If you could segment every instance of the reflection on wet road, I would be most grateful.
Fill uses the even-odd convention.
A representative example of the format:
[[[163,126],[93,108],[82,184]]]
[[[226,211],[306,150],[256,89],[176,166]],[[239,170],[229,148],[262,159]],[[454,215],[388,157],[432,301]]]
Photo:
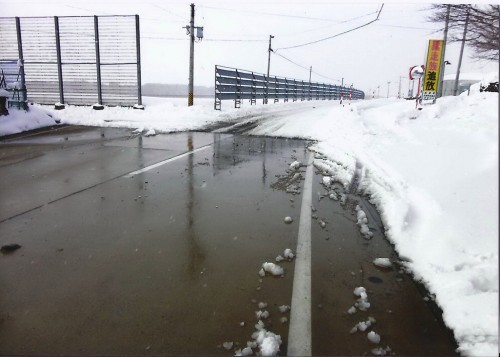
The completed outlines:
[[[151,137],[133,136],[124,129],[67,128],[52,133],[10,140],[0,144],[0,245],[15,243],[21,246],[16,252],[0,255],[0,354],[160,355],[205,354],[231,355],[252,343],[257,321],[256,311],[268,311],[269,317],[261,317],[267,330],[281,336],[280,355],[287,354],[289,312],[280,312],[280,307],[291,304],[295,262],[286,260],[279,263],[284,269],[284,276],[258,276],[263,262],[271,262],[287,248],[296,249],[304,168],[291,169],[290,164],[296,160],[305,163],[308,154],[306,141],[243,136],[215,133],[181,133]],[[313,197],[312,246],[312,350],[315,355],[353,355],[370,354],[375,345],[368,341],[366,332],[349,333],[354,325],[371,317],[377,321],[373,328],[382,337],[380,348],[389,346],[395,354],[453,354],[454,345],[438,314],[433,314],[432,302],[424,302],[422,292],[398,265],[384,270],[373,265],[372,260],[378,257],[398,258],[383,236],[383,228],[368,202],[353,194],[346,194],[346,203],[327,198],[317,199],[316,192],[325,193],[318,173],[313,181]],[[372,306],[370,310],[352,315],[346,312],[356,301],[353,289],[364,285]],[[363,239],[356,224],[356,204],[366,210],[374,238],[369,242]],[[283,221],[288,215],[294,219],[290,225]]]

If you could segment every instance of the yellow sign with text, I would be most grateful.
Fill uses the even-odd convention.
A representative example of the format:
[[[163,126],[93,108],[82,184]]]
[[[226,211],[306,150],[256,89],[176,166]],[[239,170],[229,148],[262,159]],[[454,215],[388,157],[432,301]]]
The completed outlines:
[[[425,101],[431,100],[434,101],[436,97],[440,72],[442,63],[443,44],[443,40],[429,40],[429,45],[427,55],[427,62],[426,62],[424,79],[422,93],[422,100]]]

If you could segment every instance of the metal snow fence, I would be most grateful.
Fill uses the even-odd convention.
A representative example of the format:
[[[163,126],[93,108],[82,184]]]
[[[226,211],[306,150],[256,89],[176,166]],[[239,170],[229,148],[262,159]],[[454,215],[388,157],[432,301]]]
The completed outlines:
[[[64,104],[87,105],[95,104],[132,106],[136,104],[142,105],[139,15],[127,15],[125,16],[73,16],[0,18],[0,60],[18,58],[24,65],[24,73],[27,92],[27,100],[43,104],[53,104],[57,102]]]
[[[273,99],[275,103],[282,99],[286,102],[289,100],[295,101],[300,100],[328,100],[345,98],[360,99],[364,99],[364,92],[353,88],[349,88],[336,85],[306,81],[274,76],[268,76],[264,74],[233,68],[215,65],[215,96],[214,109],[220,110],[222,100],[235,100],[235,108],[239,108],[241,104],[241,100],[249,99],[251,104],[255,104],[257,99],[262,99],[265,104],[269,99]]]

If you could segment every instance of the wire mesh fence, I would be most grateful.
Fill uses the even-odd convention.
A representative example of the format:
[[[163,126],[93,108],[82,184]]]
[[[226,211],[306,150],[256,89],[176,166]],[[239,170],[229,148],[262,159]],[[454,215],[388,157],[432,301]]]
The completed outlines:
[[[22,65],[27,96],[26,100],[42,104],[107,105],[118,105],[125,106],[142,105],[139,15],[127,15],[123,16],[85,16],[0,18],[0,63],[19,59]]]

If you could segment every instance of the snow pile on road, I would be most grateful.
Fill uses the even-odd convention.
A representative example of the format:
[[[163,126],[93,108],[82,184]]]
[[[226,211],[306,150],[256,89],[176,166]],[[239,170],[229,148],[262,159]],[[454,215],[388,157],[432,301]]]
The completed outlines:
[[[410,259],[406,264],[416,278],[424,282],[442,309],[445,322],[454,332],[461,353],[468,355],[498,355],[498,210],[498,94],[473,92],[469,95],[439,98],[435,105],[426,106],[420,111],[415,110],[415,103],[394,98],[363,101],[344,106],[320,107],[306,117],[303,113],[265,121],[251,132],[256,135],[314,138],[320,142],[311,149],[331,160],[315,160],[315,165],[346,187],[350,183],[349,178],[355,172],[359,173],[357,191],[370,197],[380,213],[389,239],[394,243],[399,254]]]
[[[373,233],[370,230],[368,224],[368,220],[365,212],[357,205],[355,209],[357,213],[357,223],[360,228],[360,232],[363,236],[365,239],[369,240],[373,237]]]
[[[262,277],[263,277],[268,273],[275,276],[283,276],[284,274],[284,269],[280,266],[276,264],[270,262],[266,262],[262,264],[262,267],[258,274]]]
[[[393,265],[392,264],[389,258],[376,258],[373,262],[376,266],[384,268],[389,268]]]
[[[5,116],[0,116],[0,137],[2,136],[14,134],[44,127],[56,125],[60,123],[59,117],[51,111],[49,111],[38,105],[29,105],[29,110],[18,109],[14,107],[8,108],[9,115]]]

